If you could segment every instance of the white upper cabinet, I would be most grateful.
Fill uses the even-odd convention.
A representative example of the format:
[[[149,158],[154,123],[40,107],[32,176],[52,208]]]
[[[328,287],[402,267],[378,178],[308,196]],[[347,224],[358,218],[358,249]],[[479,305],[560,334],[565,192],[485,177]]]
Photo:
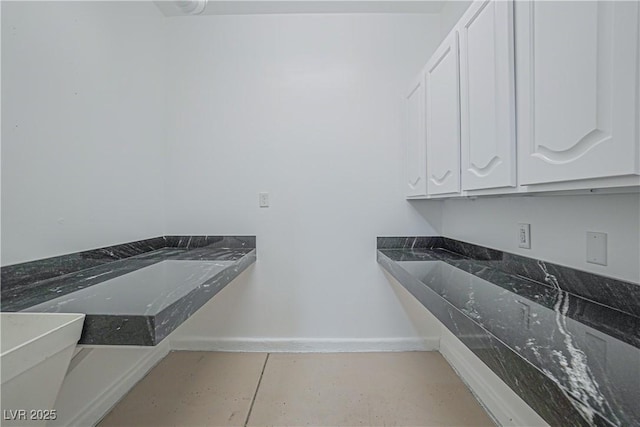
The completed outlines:
[[[550,191],[579,191],[596,188],[640,186],[640,1],[533,1],[475,0],[428,62],[419,78],[414,81],[406,95],[407,197],[453,197],[461,195],[516,194]]]
[[[517,107],[518,175],[520,183],[524,185],[639,174],[639,155],[638,124],[640,113],[638,103],[639,3],[634,1],[566,1],[537,1],[533,2],[515,2],[515,15]]]
[[[411,84],[404,99],[404,120],[405,172],[405,191],[407,197],[427,196],[427,189],[426,174],[426,144],[424,130],[424,88],[423,73],[421,73]]]
[[[509,1],[488,0],[474,2],[467,11],[458,24],[460,44],[460,93],[461,115],[461,177],[463,190],[474,190],[516,186],[515,104],[513,20],[513,3]]]
[[[426,65],[425,74],[427,162],[427,189],[429,195],[438,195],[460,193],[460,120],[459,97],[459,61],[457,32],[453,31],[439,47]]]

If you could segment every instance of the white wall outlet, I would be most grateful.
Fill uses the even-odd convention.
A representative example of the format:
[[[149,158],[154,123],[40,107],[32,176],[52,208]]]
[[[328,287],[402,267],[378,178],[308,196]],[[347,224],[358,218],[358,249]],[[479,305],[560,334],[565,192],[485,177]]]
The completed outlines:
[[[518,236],[518,246],[522,248],[531,249],[530,230],[530,224],[523,223],[519,223]]]
[[[263,208],[269,207],[269,193],[267,192],[260,192],[259,195],[259,205],[262,209]]]
[[[600,232],[588,232],[586,237],[587,241],[586,243],[587,257],[586,261],[590,263],[602,265],[607,265],[607,234]]]

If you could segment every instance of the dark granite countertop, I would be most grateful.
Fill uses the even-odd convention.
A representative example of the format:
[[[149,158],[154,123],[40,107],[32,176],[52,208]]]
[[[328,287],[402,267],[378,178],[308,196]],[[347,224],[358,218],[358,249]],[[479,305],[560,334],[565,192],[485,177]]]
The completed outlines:
[[[545,283],[507,269],[497,250],[489,256],[477,246],[471,250],[456,251],[464,242],[450,243],[440,240],[421,247],[405,242],[395,245],[379,240],[378,262],[551,425],[640,425],[640,317],[565,291],[566,283],[561,283],[544,262],[529,259],[522,262],[536,264],[545,274]],[[634,291],[633,284],[624,283],[622,289]],[[589,280],[595,284],[600,276],[590,275]],[[634,290],[640,293],[640,285]],[[602,278],[605,283],[612,279]]]
[[[92,345],[156,345],[256,260],[255,237],[215,237],[211,236],[185,237],[169,236],[73,254],[11,266],[3,267],[2,311],[61,312],[85,313],[86,317],[79,344]]]

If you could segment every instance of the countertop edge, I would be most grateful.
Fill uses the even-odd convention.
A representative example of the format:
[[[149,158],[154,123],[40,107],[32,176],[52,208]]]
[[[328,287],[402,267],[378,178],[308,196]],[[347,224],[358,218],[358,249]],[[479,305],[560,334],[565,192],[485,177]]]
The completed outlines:
[[[257,253],[255,248],[219,272],[212,278],[203,283],[155,315],[110,315],[86,314],[82,335],[78,344],[95,346],[102,345],[154,346],[159,344],[186,320],[257,260]]]
[[[597,413],[594,413],[595,420],[585,419],[584,414],[585,409],[583,405],[568,395],[565,389],[546,375],[539,369],[514,351],[508,346],[420,280],[416,278],[379,250],[377,250],[377,262],[408,291],[513,390],[519,396],[543,418],[552,425],[590,425],[595,421],[597,425],[611,425],[608,421]]]

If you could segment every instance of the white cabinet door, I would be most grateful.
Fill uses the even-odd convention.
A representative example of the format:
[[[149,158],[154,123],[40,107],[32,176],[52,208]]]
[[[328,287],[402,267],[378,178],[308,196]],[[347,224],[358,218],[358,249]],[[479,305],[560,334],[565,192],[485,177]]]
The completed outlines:
[[[405,165],[405,189],[407,197],[426,196],[427,187],[426,178],[426,143],[424,131],[424,88],[423,73],[420,73],[418,77],[413,81],[404,99],[404,115]]]
[[[638,122],[640,113],[636,97],[638,92],[638,39],[639,3],[634,1],[538,1],[515,3],[518,169],[520,184],[535,184],[603,177],[639,174]]]
[[[459,64],[457,32],[453,31],[444,41],[436,51],[427,64],[425,72],[427,161],[427,187],[429,195],[455,194],[460,192],[460,125],[459,102]]]
[[[513,5],[512,1],[487,0],[473,3],[459,22],[460,47],[461,157],[462,190],[472,190],[505,187],[512,187],[516,185],[515,100],[513,32]]]

